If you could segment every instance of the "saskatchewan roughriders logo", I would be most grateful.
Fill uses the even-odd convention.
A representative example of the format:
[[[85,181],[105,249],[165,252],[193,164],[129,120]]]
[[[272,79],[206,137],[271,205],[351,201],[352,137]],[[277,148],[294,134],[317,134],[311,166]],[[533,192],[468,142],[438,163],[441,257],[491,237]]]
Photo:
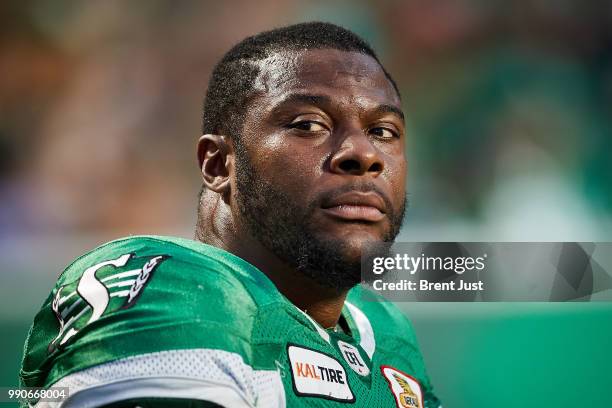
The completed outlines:
[[[52,352],[65,344],[75,335],[86,326],[101,318],[104,314],[133,306],[152,276],[155,269],[169,256],[163,255],[148,257],[137,257],[133,254],[129,253],[114,259],[101,262],[86,269],[78,280],[57,288],[52,304],[52,309],[59,322],[60,327],[58,336],[49,344],[48,351]],[[127,270],[123,269],[117,270],[127,265],[128,261],[143,267]]]
[[[387,381],[391,391],[395,398],[396,402],[397,408],[424,408],[423,399],[423,395],[421,387],[417,380],[413,377],[402,372],[401,371],[389,366],[381,366],[381,370],[384,377]]]
[[[400,377],[396,374],[392,374],[394,378],[403,390],[399,395],[399,400],[403,407],[408,408],[419,408],[420,406],[417,396],[412,389],[409,383]]]

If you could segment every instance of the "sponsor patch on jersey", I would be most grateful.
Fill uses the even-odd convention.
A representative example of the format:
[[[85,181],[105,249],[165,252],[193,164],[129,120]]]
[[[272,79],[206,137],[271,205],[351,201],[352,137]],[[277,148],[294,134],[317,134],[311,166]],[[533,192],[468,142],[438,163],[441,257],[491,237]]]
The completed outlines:
[[[51,307],[59,323],[59,333],[49,346],[47,351],[52,352],[65,344],[82,329],[108,313],[133,306],[150,280],[155,270],[168,256],[163,255],[144,257],[136,257],[131,252],[117,258],[98,263],[86,269],[79,278],[58,288],[54,295]],[[131,269],[126,265],[136,265]]]
[[[423,395],[421,387],[417,380],[410,376],[396,369],[389,366],[381,366],[381,370],[383,375],[387,381],[390,388],[395,398],[396,402],[398,408],[424,408],[423,399]]]
[[[345,360],[351,368],[358,374],[362,376],[366,376],[370,374],[370,369],[362,358],[360,354],[358,349],[354,346],[350,344],[343,341],[339,340],[337,344]]]
[[[324,353],[301,346],[289,344],[287,350],[292,375],[294,392],[299,396],[319,397],[337,401],[351,403],[355,401],[353,393],[349,385],[346,371],[339,361],[333,357]]]

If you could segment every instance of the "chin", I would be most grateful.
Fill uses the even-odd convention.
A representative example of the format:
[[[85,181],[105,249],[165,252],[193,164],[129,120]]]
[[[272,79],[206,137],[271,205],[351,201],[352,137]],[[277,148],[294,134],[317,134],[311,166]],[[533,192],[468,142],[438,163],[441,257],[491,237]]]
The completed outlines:
[[[362,253],[368,246],[376,242],[379,242],[383,239],[377,235],[372,235],[366,234],[360,233],[362,234],[350,234],[349,236],[345,236],[340,239],[339,240],[343,249],[345,260],[352,262],[360,262]]]

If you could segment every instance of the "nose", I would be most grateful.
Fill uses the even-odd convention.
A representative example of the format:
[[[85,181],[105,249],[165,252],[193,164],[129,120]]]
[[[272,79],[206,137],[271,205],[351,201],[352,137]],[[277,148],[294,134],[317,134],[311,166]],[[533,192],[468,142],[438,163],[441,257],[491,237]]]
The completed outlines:
[[[379,151],[372,143],[366,134],[361,130],[355,130],[345,137],[338,148],[331,157],[330,164],[331,171],[338,174],[355,175],[364,175],[368,174],[376,177],[384,170],[384,162]]]

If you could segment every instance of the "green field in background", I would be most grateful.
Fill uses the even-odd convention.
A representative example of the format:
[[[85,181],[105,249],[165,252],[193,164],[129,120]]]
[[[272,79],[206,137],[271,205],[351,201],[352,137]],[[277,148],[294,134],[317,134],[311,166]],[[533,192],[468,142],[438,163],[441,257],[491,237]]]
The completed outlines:
[[[469,408],[490,407],[501,408],[520,407],[525,408],[612,407],[612,303],[474,303],[448,304],[406,304],[400,305],[412,316],[430,375],[445,408]]]

